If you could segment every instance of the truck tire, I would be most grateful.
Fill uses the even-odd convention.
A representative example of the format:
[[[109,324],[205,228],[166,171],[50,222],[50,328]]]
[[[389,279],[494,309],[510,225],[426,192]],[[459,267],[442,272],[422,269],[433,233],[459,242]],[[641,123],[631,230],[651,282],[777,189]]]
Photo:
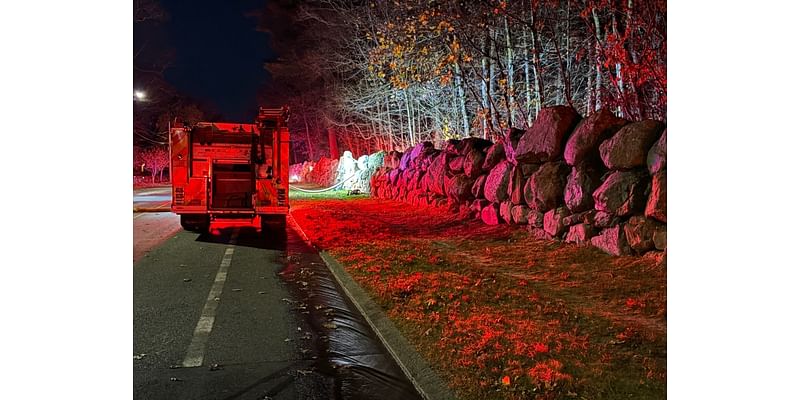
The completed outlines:
[[[187,215],[183,214],[185,215],[180,215],[180,221],[181,225],[185,230],[195,232],[203,232],[207,231],[210,225],[210,219],[208,215]]]
[[[280,215],[264,214],[260,216],[261,220],[261,225],[262,231],[267,231],[284,232],[286,228],[286,215]]]

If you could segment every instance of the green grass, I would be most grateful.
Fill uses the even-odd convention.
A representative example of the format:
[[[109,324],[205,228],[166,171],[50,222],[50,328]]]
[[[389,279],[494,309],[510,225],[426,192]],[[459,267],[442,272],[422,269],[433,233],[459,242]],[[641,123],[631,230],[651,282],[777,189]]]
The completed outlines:
[[[348,195],[348,190],[334,190],[318,193],[313,193],[303,192],[298,190],[290,189],[289,196],[290,200],[295,199],[311,200],[320,199],[339,199],[344,200],[361,199],[369,197],[368,194]],[[307,190],[316,190],[311,188],[310,188]]]

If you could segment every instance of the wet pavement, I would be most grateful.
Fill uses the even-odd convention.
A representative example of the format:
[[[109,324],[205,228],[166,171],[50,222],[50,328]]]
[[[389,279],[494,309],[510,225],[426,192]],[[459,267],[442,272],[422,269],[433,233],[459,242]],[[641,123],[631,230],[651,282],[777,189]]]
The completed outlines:
[[[210,233],[200,234],[180,231],[134,264],[134,399],[419,399],[419,395],[355,308],[343,294],[318,254],[290,227],[280,232],[263,232],[251,226],[212,226]],[[186,367],[189,349],[196,344],[202,321],[207,320],[209,303],[214,305],[213,327],[201,347],[203,357],[199,366]],[[228,266],[220,287],[220,277],[226,258]],[[209,295],[221,287],[215,298]]]

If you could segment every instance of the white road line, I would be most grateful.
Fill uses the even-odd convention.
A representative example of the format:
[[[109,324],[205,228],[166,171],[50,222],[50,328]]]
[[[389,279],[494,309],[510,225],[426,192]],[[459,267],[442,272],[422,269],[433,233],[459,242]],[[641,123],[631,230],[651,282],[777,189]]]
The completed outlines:
[[[240,230],[237,227],[232,234],[230,244],[226,249],[218,271],[209,293],[186,354],[182,364],[183,367],[198,367],[202,365],[207,342],[214,323],[216,311],[218,304],[218,299],[222,292],[223,287],[227,277],[227,271],[230,266],[237,238]]]

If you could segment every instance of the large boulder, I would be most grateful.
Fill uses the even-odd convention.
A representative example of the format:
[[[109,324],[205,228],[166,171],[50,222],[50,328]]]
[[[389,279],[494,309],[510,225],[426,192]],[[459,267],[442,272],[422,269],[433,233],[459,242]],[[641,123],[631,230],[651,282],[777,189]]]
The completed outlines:
[[[510,201],[506,200],[501,203],[500,204],[499,212],[502,220],[508,224],[512,224],[513,222],[511,211],[513,205]]]
[[[447,195],[444,188],[444,179],[446,171],[447,157],[447,153],[443,152],[435,156],[424,177],[427,181],[424,185],[430,191],[441,196]]]
[[[496,165],[505,160],[505,152],[502,143],[496,143],[488,148],[482,168],[484,172],[491,171]]]
[[[499,205],[495,203],[491,203],[482,209],[481,214],[481,219],[485,224],[490,225],[498,225],[500,222]]]
[[[580,223],[586,223],[591,224],[597,211],[595,210],[586,211],[569,215],[562,220],[563,224],[567,226],[571,226]]]
[[[555,106],[542,109],[533,125],[520,139],[515,151],[515,158],[517,162],[530,163],[539,163],[558,160],[562,156],[565,140],[580,119],[580,115],[570,106]]]
[[[565,146],[564,154],[564,158],[568,164],[574,166],[584,162],[596,163],[600,159],[599,148],[601,142],[609,138],[627,123],[625,120],[617,117],[610,111],[605,108],[592,114],[579,122],[573,133],[569,137]]]
[[[359,170],[365,170],[369,168],[368,164],[369,156],[367,155],[363,155],[356,159],[356,169]]]
[[[611,255],[618,256],[630,254],[630,249],[627,243],[623,228],[619,225],[614,226],[603,230],[596,236],[591,238],[591,244],[595,247]]]
[[[447,153],[455,155],[459,155],[459,149],[461,146],[461,140],[457,139],[450,139],[446,140],[443,147],[443,151],[447,152]]]
[[[397,167],[403,170],[409,168],[411,160],[411,154],[414,149],[414,147],[408,147],[403,153],[401,157],[399,166]]]
[[[584,223],[571,226],[570,227],[565,239],[566,243],[573,243],[577,244],[581,246],[588,245],[591,238],[594,235],[595,231],[592,225]]]
[[[483,209],[484,208],[490,204],[490,203],[492,203],[485,199],[477,199],[473,200],[470,206],[470,210],[479,214]]]
[[[592,222],[594,227],[603,229],[605,228],[609,228],[615,225],[619,224],[620,220],[615,214],[609,212],[597,211],[593,216]]]
[[[564,219],[569,215],[569,211],[564,207],[560,207],[547,211],[544,215],[544,231],[555,238],[560,238],[561,236],[566,230],[568,226],[564,224]]]
[[[513,167],[510,177],[508,188],[508,194],[510,199],[513,204],[518,205],[525,204],[525,196],[524,198],[525,185],[527,181],[521,166],[518,165]]]
[[[549,162],[542,165],[528,180],[525,186],[524,195],[526,204],[532,209],[543,212],[556,207],[563,201],[563,194],[566,181],[566,177],[569,172],[569,167],[562,162]]]
[[[528,225],[534,228],[543,228],[544,224],[544,213],[534,210],[529,210],[528,217]]]
[[[443,151],[435,149],[433,149],[425,152],[418,157],[412,164],[414,167],[423,171],[427,171],[427,170],[432,163],[436,156],[438,156]]]
[[[460,141],[459,155],[465,155],[472,151],[478,151],[483,152],[492,145],[491,141],[482,138],[474,137],[468,137]]]
[[[464,172],[464,162],[465,158],[462,156],[457,156],[453,158],[448,162],[448,171],[452,174],[459,174]]]
[[[667,246],[667,230],[666,225],[661,224],[657,224],[654,230],[653,235],[653,242],[655,249],[660,250],[666,250]]]
[[[630,247],[637,253],[642,253],[654,249],[653,236],[657,227],[657,222],[640,215],[637,215],[632,217],[625,223],[624,228],[626,239]]]
[[[521,138],[525,132],[524,130],[512,127],[512,128],[506,130],[501,142],[503,144],[506,157],[506,159],[510,161],[514,164],[517,164],[515,157],[516,149]]]
[[[485,153],[481,150],[473,149],[468,152],[464,157],[463,166],[464,173],[469,177],[474,178],[481,174],[483,170],[482,168],[486,157]]]
[[[667,222],[667,170],[663,170],[653,175],[651,191],[645,209],[645,215],[649,217],[665,223]]]
[[[508,196],[507,190],[508,186],[511,168],[511,164],[506,161],[502,161],[493,168],[487,177],[484,186],[484,197],[494,203],[499,203],[505,200]]]
[[[348,150],[343,153],[339,160],[337,172],[336,182],[342,182],[342,189],[347,190],[353,190],[356,180],[356,176],[357,162],[353,157],[351,152]]]
[[[384,161],[388,155],[383,151],[379,151],[369,155],[367,161],[367,168],[375,170],[384,166]]]
[[[475,181],[471,189],[471,194],[476,198],[484,198],[484,188],[487,175],[480,175]]]
[[[423,158],[431,153],[436,150],[432,142],[428,141],[423,141],[414,146],[410,154],[410,160],[409,165],[415,163],[420,164]],[[419,165],[415,165],[415,167],[419,168]]]
[[[513,223],[523,225],[528,223],[528,216],[531,210],[527,206],[523,205],[515,205],[511,207],[511,218]]]
[[[592,194],[600,184],[601,173],[598,170],[586,164],[582,164],[572,168],[571,172],[567,177],[564,192],[564,200],[567,207],[573,212],[580,212],[593,209],[594,205]]]
[[[449,185],[447,188],[448,197],[460,202],[468,201],[473,198],[471,191],[472,186],[475,182],[470,178],[469,178],[462,174],[461,175],[457,175],[450,179],[447,179]]]
[[[653,145],[648,152],[647,157],[647,166],[650,173],[652,175],[666,169],[667,159],[667,129],[664,129],[660,137]]]
[[[622,128],[610,138],[601,143],[600,148],[600,154],[604,164],[610,169],[630,169],[645,166],[648,152],[664,129],[664,124],[658,121],[652,120],[646,120],[638,122],[630,123]]]
[[[399,168],[401,159],[403,153],[394,150],[389,152],[388,152],[384,160],[384,165],[390,169],[394,169]]]
[[[649,175],[643,170],[635,170],[631,171],[615,171],[610,174],[601,185],[593,194],[594,201],[596,210],[612,213],[618,216],[627,216],[639,211],[643,211],[647,197],[649,186]]]

